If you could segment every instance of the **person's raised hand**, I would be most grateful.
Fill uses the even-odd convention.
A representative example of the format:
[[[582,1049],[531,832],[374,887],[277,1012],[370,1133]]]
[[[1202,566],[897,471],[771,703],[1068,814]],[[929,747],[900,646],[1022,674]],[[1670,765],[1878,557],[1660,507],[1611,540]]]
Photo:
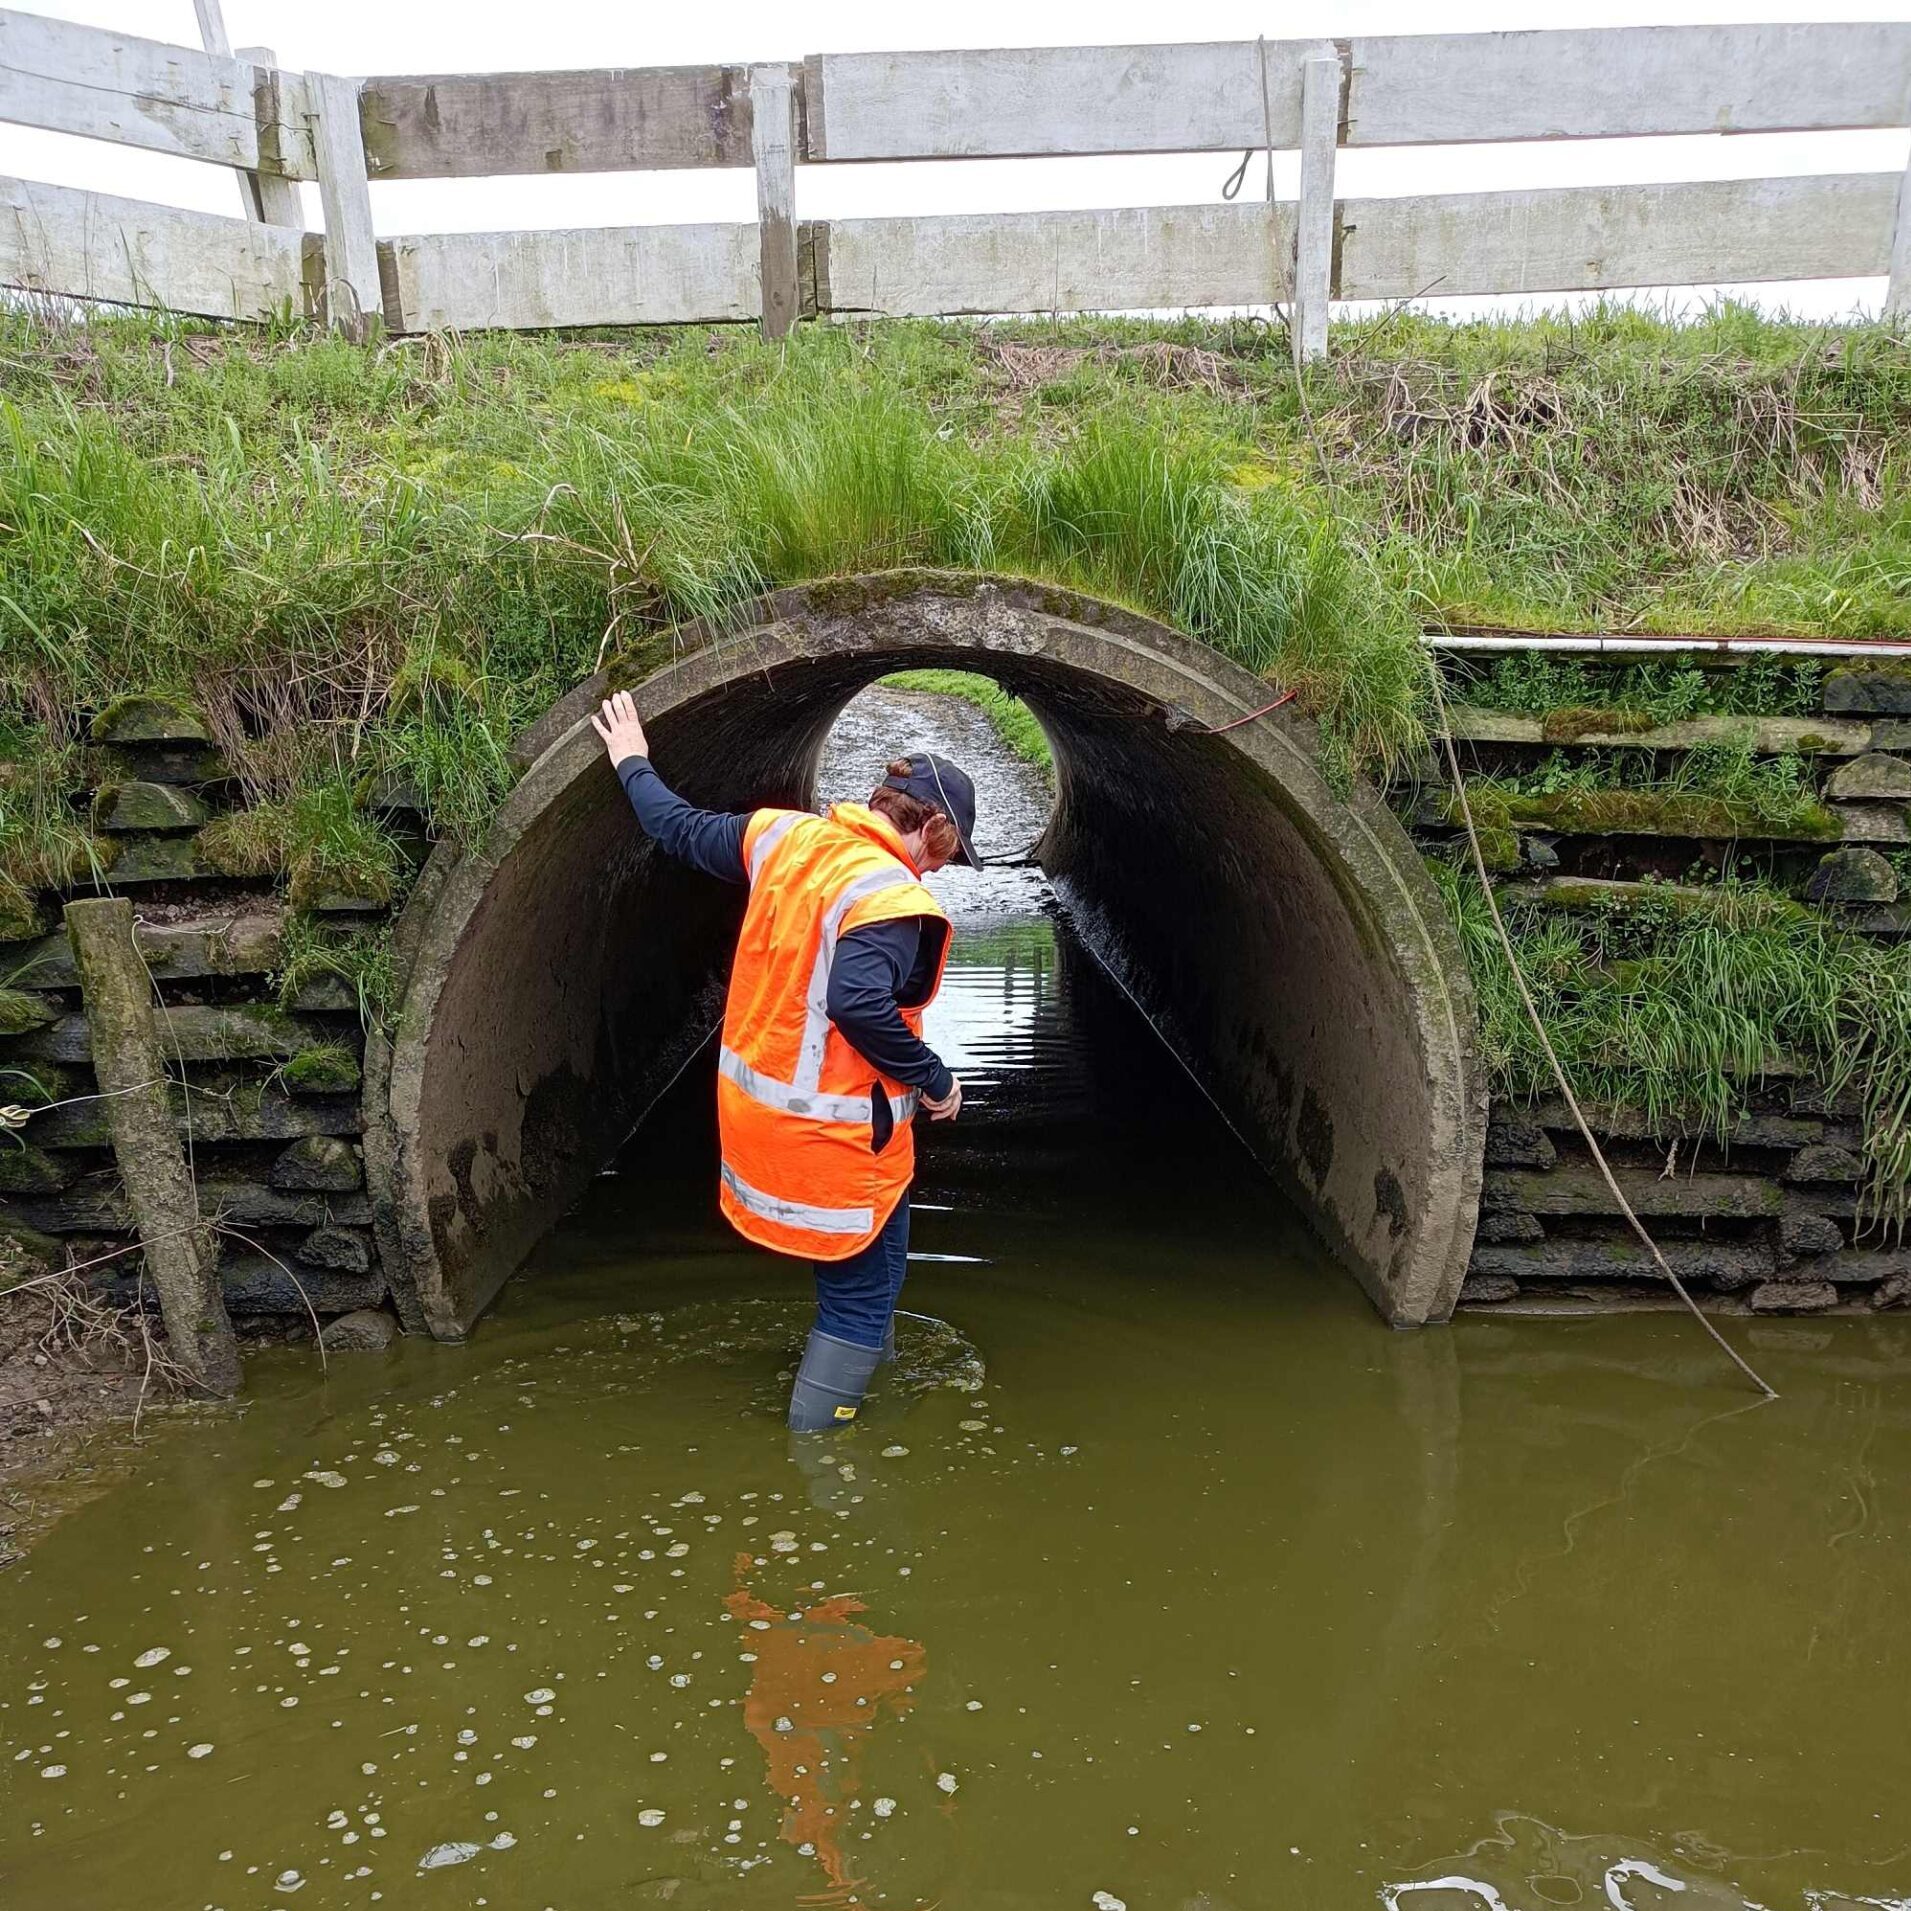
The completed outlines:
[[[920,1103],[932,1121],[948,1121],[956,1118],[962,1103],[962,1086],[958,1077],[951,1075],[952,1086],[948,1095],[939,1101],[924,1095]]]
[[[632,757],[648,757],[648,744],[634,700],[629,692],[620,691],[613,694],[590,719],[593,728],[604,743],[609,759],[614,766]]]

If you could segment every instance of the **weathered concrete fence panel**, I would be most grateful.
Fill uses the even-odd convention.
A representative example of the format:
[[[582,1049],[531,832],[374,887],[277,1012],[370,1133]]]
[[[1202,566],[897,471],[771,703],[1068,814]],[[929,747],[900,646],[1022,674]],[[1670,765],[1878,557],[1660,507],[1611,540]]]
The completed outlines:
[[[259,71],[249,61],[10,10],[0,10],[0,119],[242,169],[308,179],[317,175],[308,137],[289,97],[290,116],[281,118]]]
[[[0,281],[31,292],[133,305],[152,305],[205,317],[254,321],[306,309],[305,234],[299,231],[46,184],[0,177]]]
[[[403,76],[367,80],[361,94],[363,134],[371,178],[401,179],[748,166],[753,163],[747,69],[737,65],[508,74]]]
[[[1646,28],[819,56],[749,65],[342,80],[0,11],[0,117],[231,165],[275,222],[296,218],[283,182],[315,176],[325,208],[322,252],[294,274],[296,228],[212,221],[97,195],[16,186],[0,281],[41,291],[244,318],[278,309],[295,293],[338,325],[401,330],[760,320],[771,337],[803,317],[844,311],[931,314],[1288,305],[1297,357],[1321,353],[1331,301],[1889,275],[1888,310],[1911,305],[1911,211],[1901,172],[1357,200],[1337,196],[1339,148],[1911,126],[1911,24]],[[799,222],[798,166],[881,161],[1253,150],[1301,151],[1297,201],[1097,212]],[[755,226],[663,225],[591,231],[374,238],[368,180],[708,167],[755,168]]]
[[[442,235],[385,241],[378,248],[386,318],[400,331],[488,328],[525,329],[590,325],[734,322],[755,317],[759,307],[758,228],[748,224],[713,224],[690,227],[646,227]]]

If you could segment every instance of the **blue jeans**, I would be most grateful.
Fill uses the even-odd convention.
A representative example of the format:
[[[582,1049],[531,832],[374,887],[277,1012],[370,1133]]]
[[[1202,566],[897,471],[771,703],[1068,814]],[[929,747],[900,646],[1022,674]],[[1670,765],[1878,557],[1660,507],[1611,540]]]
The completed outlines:
[[[813,1263],[817,1296],[817,1329],[858,1347],[875,1348],[882,1346],[906,1273],[910,1202],[906,1191],[888,1220],[869,1245],[845,1261]]]

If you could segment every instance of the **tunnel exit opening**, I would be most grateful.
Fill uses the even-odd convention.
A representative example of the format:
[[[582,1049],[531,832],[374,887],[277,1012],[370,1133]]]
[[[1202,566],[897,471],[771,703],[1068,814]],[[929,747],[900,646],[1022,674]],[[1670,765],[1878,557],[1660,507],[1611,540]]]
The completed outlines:
[[[1485,1112],[1463,963],[1437,895],[1406,835],[1372,790],[1337,797],[1322,775],[1314,725],[1289,709],[1237,725],[1267,702],[1266,684],[1189,639],[1106,603],[1015,580],[909,572],[780,591],[719,630],[680,630],[660,658],[602,674],[564,699],[521,740],[524,774],[481,845],[436,853],[404,915],[398,947],[406,981],[395,1034],[367,1067],[368,1160],[386,1263],[412,1322],[448,1339],[462,1335],[696,1050],[716,1021],[741,897],[667,862],[639,835],[586,717],[612,687],[636,690],[660,772],[690,800],[706,807],[808,806],[826,736],[858,689],[899,670],[938,667],[982,672],[1030,707],[1053,746],[1055,799],[1038,854],[1082,934],[1388,1319],[1403,1326],[1446,1317],[1460,1288],[1476,1216]]]

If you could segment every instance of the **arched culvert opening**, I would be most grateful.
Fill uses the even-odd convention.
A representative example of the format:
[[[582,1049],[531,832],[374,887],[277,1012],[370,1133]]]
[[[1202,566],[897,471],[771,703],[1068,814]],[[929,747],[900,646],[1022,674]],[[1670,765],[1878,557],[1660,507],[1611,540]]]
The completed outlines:
[[[944,665],[983,671],[1032,707],[1056,747],[1056,803],[1040,856],[1086,935],[1389,1320],[1405,1325],[1445,1318],[1461,1285],[1476,1216],[1485,1110],[1463,959],[1411,841],[1373,791],[1337,798],[1321,775],[1315,726],[1289,711],[1209,735],[1266,702],[1263,682],[1167,628],[1104,603],[1018,581],[910,572],[779,591],[719,634],[688,629],[654,668],[608,672],[565,697],[521,742],[527,770],[477,850],[434,857],[399,926],[407,979],[392,1045],[368,1070],[368,1159],[386,1259],[408,1311],[447,1338],[466,1331],[542,1234],[565,1211],[715,1024],[740,896],[672,866],[640,838],[586,717],[612,686],[637,690],[660,770],[692,800],[713,808],[806,803],[830,724],[859,688],[897,669]]]

